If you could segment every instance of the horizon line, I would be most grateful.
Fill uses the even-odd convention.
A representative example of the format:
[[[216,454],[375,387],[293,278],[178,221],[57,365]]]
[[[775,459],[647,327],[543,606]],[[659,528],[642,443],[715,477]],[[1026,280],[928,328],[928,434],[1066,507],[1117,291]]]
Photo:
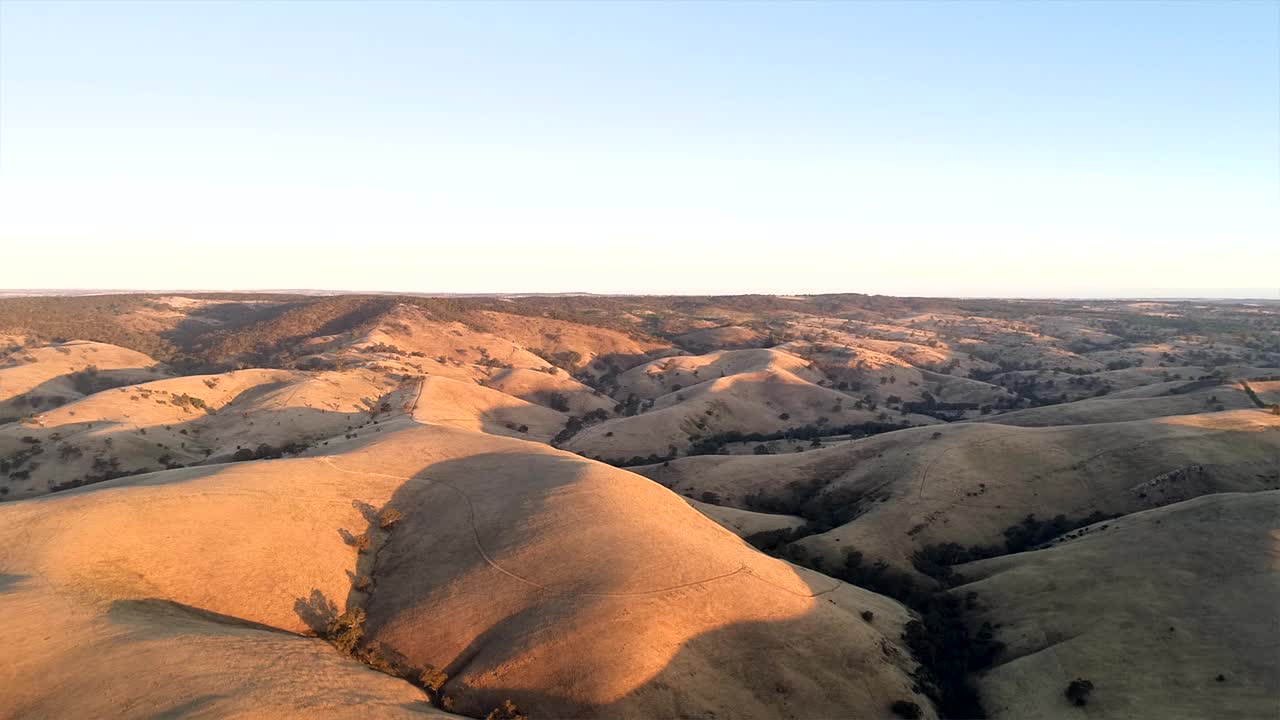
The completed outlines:
[[[811,297],[850,295],[920,299],[955,300],[1129,301],[1133,300],[1162,301],[1280,301],[1280,288],[1270,295],[1263,288],[1181,288],[1127,289],[1137,294],[1116,293],[1041,295],[1013,294],[900,294],[851,290],[831,292],[781,292],[777,291],[629,292],[607,293],[584,291],[518,291],[442,292],[396,290],[363,290],[304,288],[162,288],[152,289],[130,288],[0,288],[0,299],[24,297],[132,295],[267,294],[316,296],[361,295],[406,296],[451,298],[514,297],[591,297],[614,298],[639,297],[730,297],[734,296]]]

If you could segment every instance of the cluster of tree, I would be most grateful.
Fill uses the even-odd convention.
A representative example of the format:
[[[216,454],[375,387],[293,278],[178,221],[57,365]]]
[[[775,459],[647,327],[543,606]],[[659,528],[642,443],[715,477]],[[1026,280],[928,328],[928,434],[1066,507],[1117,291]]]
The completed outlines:
[[[689,455],[705,455],[721,453],[725,445],[743,442],[764,442],[789,439],[806,440],[839,435],[848,435],[858,438],[902,429],[910,425],[904,421],[899,423],[869,421],[839,426],[820,424],[798,426],[771,433],[728,431],[695,440],[689,451]]]
[[[513,367],[511,363],[493,358],[490,354],[487,348],[477,346],[476,349],[481,357],[474,363],[481,366],[497,368],[509,368]]]
[[[936,705],[942,718],[986,718],[978,693],[970,681],[970,674],[990,667],[1005,647],[994,639],[994,629],[989,623],[983,622],[975,633],[967,614],[978,608],[976,593],[969,593],[963,599],[946,590],[923,585],[908,573],[894,569],[884,562],[867,563],[861,552],[849,548],[842,564],[833,568],[826,564],[821,557],[811,557],[802,546],[788,545],[784,554],[787,559],[872,591],[894,598],[916,611],[920,619],[908,622],[904,628],[903,638],[919,665],[914,679]]]
[[[787,545],[819,532],[819,527],[810,522],[806,524],[792,528],[782,528],[757,532],[742,538],[748,543],[765,553],[777,557],[782,557],[785,553]]]
[[[121,468],[119,459],[115,457],[97,456],[93,458],[89,473],[82,477],[70,479],[50,486],[50,490],[55,492],[123,477],[131,476],[150,472],[150,468],[142,467],[126,470]]]
[[[245,448],[237,449],[232,458],[232,462],[240,462],[256,460],[281,458],[285,455],[296,455],[308,449],[308,444],[292,441],[277,448],[265,443],[258,445],[255,449]]]
[[[656,464],[669,462],[676,458],[676,454],[659,455],[654,452],[647,456],[636,455],[629,458],[610,458],[599,456],[591,458],[594,460],[617,467],[622,468]]]
[[[630,417],[638,414],[653,406],[654,400],[645,401],[638,398],[633,394],[629,394],[627,398],[623,402],[616,404],[614,410],[617,414]]]
[[[1250,399],[1257,407],[1266,409],[1269,406],[1262,400],[1248,383],[1242,380],[1240,384],[1243,390]]]
[[[918,570],[941,581],[943,588],[922,584],[913,575],[896,569],[881,560],[870,564],[858,550],[849,549],[842,564],[834,568],[793,542],[828,527],[815,521],[799,528],[763,532],[747,537],[747,541],[763,551],[832,575],[839,579],[899,600],[916,611],[921,619],[910,621],[904,629],[904,639],[921,667],[916,678],[923,690],[935,701],[943,717],[985,717],[977,693],[968,680],[971,673],[990,667],[1003,651],[1003,645],[995,640],[993,627],[984,621],[975,632],[966,614],[976,608],[976,595],[970,592],[963,599],[944,588],[964,581],[950,566],[969,561],[1032,549],[1070,532],[1113,517],[1098,512],[1073,520],[1060,515],[1043,522],[1030,515],[1004,531],[1004,545],[962,547],[955,543],[926,546],[912,558]],[[808,489],[810,497],[816,496],[821,483],[813,482]],[[1087,698],[1088,690],[1077,688],[1076,694]],[[798,507],[787,507],[793,512],[804,507]]]
[[[948,421],[954,421],[963,419],[963,414],[967,411],[981,408],[979,403],[965,402],[939,402],[930,392],[923,392],[921,401],[910,401],[901,403],[901,408],[904,413],[911,413],[927,415]]]
[[[580,416],[571,416],[567,421],[565,426],[551,441],[552,446],[558,446],[567,441],[583,428],[590,424],[600,422],[608,418],[608,413],[603,409],[598,408]]]
[[[1019,523],[1004,529],[1004,544],[963,546],[953,542],[925,546],[913,554],[913,565],[921,572],[952,586],[961,584],[965,581],[962,575],[954,571],[952,566],[983,559],[1034,549],[1070,532],[1115,517],[1096,511],[1086,516],[1072,519],[1060,514],[1046,521],[1037,519],[1033,514],[1027,516]]]
[[[170,400],[171,404],[184,409],[194,408],[203,410],[207,412],[212,412],[205,401],[201,398],[184,393],[180,393],[172,396]]]
[[[364,353],[382,353],[400,355],[407,355],[407,353],[395,345],[380,342],[360,348],[360,351]]]

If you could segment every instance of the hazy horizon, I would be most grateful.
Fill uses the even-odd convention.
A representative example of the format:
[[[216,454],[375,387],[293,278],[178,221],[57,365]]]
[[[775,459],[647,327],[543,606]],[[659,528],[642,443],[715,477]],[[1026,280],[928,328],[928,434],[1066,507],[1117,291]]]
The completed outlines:
[[[854,289],[822,292],[744,291],[722,292],[637,292],[615,293],[571,290],[546,291],[442,292],[388,289],[229,287],[155,287],[147,288],[0,288],[0,297],[130,294],[246,294],[354,295],[365,294],[441,297],[597,296],[608,297],[653,297],[676,296],[701,297],[733,295],[813,296],[850,294],[947,299],[1056,300],[1079,300],[1262,301],[1280,301],[1280,289],[1248,288],[1191,288],[1137,289],[1068,295],[1024,294],[1020,295],[908,293],[902,294],[863,291]]]
[[[1204,288],[1272,297],[1280,253],[1280,5],[1262,3],[870,3],[838,4],[62,3],[0,2],[0,233],[6,253],[0,283],[4,288],[164,287],[361,289],[434,293],[565,292],[679,294],[855,292],[948,297],[1112,297]]]

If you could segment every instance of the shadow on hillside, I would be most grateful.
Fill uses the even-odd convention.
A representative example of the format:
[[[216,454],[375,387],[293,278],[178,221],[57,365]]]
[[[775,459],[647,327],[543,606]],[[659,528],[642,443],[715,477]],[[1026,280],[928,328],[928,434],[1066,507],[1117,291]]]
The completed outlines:
[[[223,335],[234,332],[255,323],[268,320],[297,305],[289,302],[271,303],[256,303],[222,302],[207,305],[188,310],[186,316],[171,329],[158,334],[161,338],[188,352],[194,350],[204,336]]]
[[[113,601],[107,611],[106,617],[115,624],[133,626],[144,629],[149,637],[177,637],[195,632],[212,635],[222,634],[229,628],[246,629],[294,635],[287,631],[264,624],[160,598],[143,598],[139,599],[120,599]],[[168,623],[159,623],[155,620],[165,618]]]
[[[216,708],[217,704],[227,699],[228,695],[204,694],[170,707],[151,716],[152,720],[174,720],[191,717]]]
[[[723,624],[715,602],[737,602],[725,597],[706,605],[706,590],[719,581],[757,583],[763,599],[777,591],[748,575],[714,573],[706,578],[638,576],[603,556],[584,573],[564,572],[538,541],[552,535],[578,553],[606,552],[611,532],[607,519],[574,516],[576,503],[562,504],[562,498],[609,491],[599,483],[623,478],[582,476],[600,465],[566,454],[494,452],[429,464],[405,481],[382,508],[365,508],[366,528],[339,528],[344,538],[370,534],[369,573],[374,584],[368,596],[353,589],[342,606],[318,590],[294,602],[300,620],[318,633],[340,612],[360,605],[367,613],[363,643],[411,680],[426,666],[443,669],[450,677],[442,692],[454,700],[453,711],[480,717],[509,698],[534,717],[683,716],[880,715],[897,699],[929,704],[910,690],[911,661],[895,645],[900,628],[872,624],[819,598],[800,601],[804,609],[790,617]],[[572,639],[580,621],[599,622],[603,612],[605,637]],[[393,508],[405,514],[387,533],[377,529],[376,515]],[[807,574],[799,577],[814,595],[832,588],[828,577]],[[660,619],[667,612],[688,630],[651,629],[642,622]],[[654,544],[650,554],[669,553],[673,564],[688,551]],[[689,522],[712,523],[690,510]],[[511,662],[549,664],[514,669]],[[744,697],[757,710],[743,714]]]
[[[0,573],[0,594],[4,594],[12,591],[24,580],[29,576],[17,574]]]

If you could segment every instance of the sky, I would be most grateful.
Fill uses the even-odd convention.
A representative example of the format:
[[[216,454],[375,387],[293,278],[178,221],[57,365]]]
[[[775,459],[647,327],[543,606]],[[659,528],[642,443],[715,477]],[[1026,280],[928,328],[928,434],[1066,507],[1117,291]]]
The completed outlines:
[[[856,292],[944,296],[1095,296],[1280,294],[1280,2],[534,3],[288,2],[0,2],[0,288],[239,289],[293,288],[430,292],[768,293]]]

